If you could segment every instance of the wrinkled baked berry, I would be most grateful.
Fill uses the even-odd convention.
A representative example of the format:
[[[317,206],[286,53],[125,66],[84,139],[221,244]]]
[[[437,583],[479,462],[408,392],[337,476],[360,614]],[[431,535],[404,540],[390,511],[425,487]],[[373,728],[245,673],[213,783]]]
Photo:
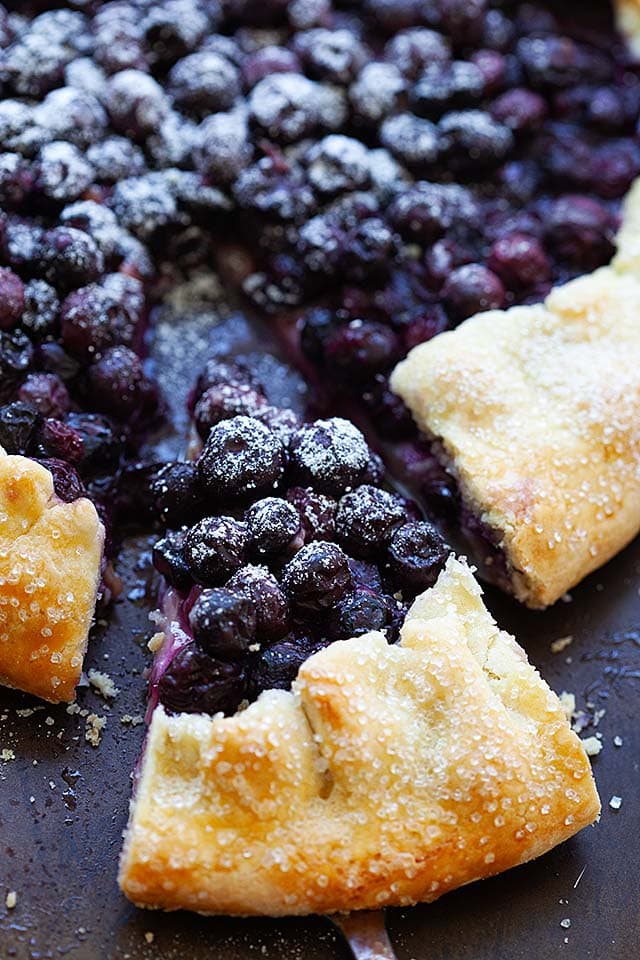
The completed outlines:
[[[192,54],[177,62],[168,75],[169,89],[177,106],[182,109],[204,115],[229,109],[240,94],[240,84],[238,70],[229,60],[218,54],[206,51]]]
[[[352,423],[341,418],[334,417],[326,420],[320,420],[302,426],[292,439],[290,446],[291,467],[297,483],[302,486],[309,486],[321,492],[334,496],[357,484],[369,461],[369,450],[363,435]]]
[[[402,589],[414,594],[432,586],[435,582],[446,561],[449,551],[442,537],[433,525],[427,521],[416,521],[405,524],[395,531],[391,539],[388,550],[388,565],[392,580]]]
[[[246,692],[246,683],[244,671],[241,665],[216,660],[193,644],[188,644],[179,649],[158,682],[158,695],[161,704],[173,713],[204,713],[212,715],[221,712],[230,715],[235,713]]]
[[[9,330],[16,326],[22,316],[25,306],[25,296],[24,285],[20,277],[7,267],[0,267],[0,329]]]
[[[12,399],[15,392],[31,367],[33,355],[33,348],[29,339],[20,331],[9,332],[0,330],[0,402],[6,402]]]
[[[313,614],[330,609],[351,589],[352,580],[347,557],[338,545],[323,541],[315,541],[302,547],[284,568],[282,575],[282,586],[294,607],[302,613]]]
[[[283,637],[288,632],[290,621],[290,612],[288,602],[274,575],[264,566],[247,565],[238,570],[226,584],[228,590],[241,594],[249,599],[253,606],[256,618],[256,639],[260,642],[271,643]]]
[[[261,409],[267,406],[267,401],[263,394],[248,384],[233,383],[218,383],[207,388],[202,394],[196,404],[194,411],[194,419],[197,430],[203,440],[207,437],[211,427],[220,422],[240,415],[252,417],[258,416]]]
[[[75,467],[66,461],[54,458],[43,458],[38,461],[52,474],[55,494],[63,501],[69,503],[86,496],[86,489]]]
[[[248,533],[248,553],[255,562],[273,562],[284,561],[299,549],[303,543],[303,536],[299,515],[295,507],[282,498],[270,497],[256,502],[247,510],[245,517]]]
[[[283,475],[285,463],[284,448],[281,442],[267,427],[250,417],[239,416],[218,423],[211,429],[197,464],[199,482],[206,494],[227,501],[245,499],[249,494],[253,497],[271,491]]]
[[[331,638],[337,640],[342,640],[360,636],[371,631],[387,631],[393,620],[393,612],[390,600],[380,595],[364,590],[360,590],[340,601],[330,613],[328,628]]]
[[[193,579],[202,584],[213,586],[222,584],[241,567],[245,552],[247,537],[246,525],[227,517],[205,517],[194,525],[187,533],[184,544],[185,556]]]
[[[491,249],[488,261],[489,268],[501,278],[504,284],[511,290],[527,289],[550,279],[551,265],[540,242],[534,237],[518,233],[510,233],[496,241]]]
[[[83,451],[81,438],[70,425],[54,418],[46,418],[40,422],[34,437],[34,456],[58,459],[75,465],[79,463],[82,458]]]
[[[315,540],[322,540],[329,541],[335,539],[335,522],[336,502],[331,498],[310,488],[292,487],[287,492],[287,499],[296,509],[300,518],[305,544]]]
[[[22,326],[29,332],[37,336],[53,333],[60,307],[60,303],[55,288],[42,280],[34,279],[25,284],[23,289],[24,305],[21,321]]]
[[[107,416],[97,413],[71,412],[66,416],[65,421],[82,439],[82,457],[79,463],[78,467],[81,472],[108,471],[117,467],[123,452],[123,443],[121,432]]]
[[[46,417],[61,418],[67,414],[71,405],[69,393],[64,383],[57,374],[44,372],[30,373],[20,387],[18,393],[18,399],[28,404]]]
[[[400,356],[400,346],[397,335],[385,324],[364,320],[354,320],[335,330],[328,336],[325,346],[325,360],[331,371],[355,386],[392,367]]]
[[[32,405],[19,401],[15,401],[12,403],[0,406],[0,446],[9,454],[24,455],[30,447],[35,432],[41,420],[41,415]]]
[[[262,651],[253,664],[250,681],[253,694],[257,696],[263,690],[280,689],[288,690],[295,679],[301,666],[319,647],[318,642],[304,636],[291,635],[290,639],[285,639],[275,643]]]
[[[201,648],[214,657],[226,661],[242,661],[248,653],[250,645],[254,642],[256,633],[256,617],[254,605],[249,598],[244,595],[225,588],[204,589],[199,595],[189,613],[189,622],[194,638]]]
[[[403,501],[396,495],[370,485],[362,485],[350,493],[345,494],[338,503],[336,515],[336,539],[348,553],[357,558],[374,559],[382,554],[394,531],[406,521],[406,513]]]
[[[153,547],[152,556],[154,566],[168,584],[182,591],[187,590],[193,582],[188,564],[185,557],[184,546],[185,533],[181,531],[173,532],[169,531],[163,537],[155,542]]]
[[[122,420],[133,419],[139,423],[151,420],[158,414],[158,399],[157,390],[154,383],[145,373],[142,361],[139,356],[126,346],[116,346],[108,349],[90,368],[87,375],[87,388],[89,396],[96,409]]]
[[[199,492],[197,487],[195,463],[182,461],[175,461],[164,464],[152,481],[151,488],[151,494],[155,501],[155,506],[162,524],[171,527],[177,527],[190,521],[198,509],[199,503]]]

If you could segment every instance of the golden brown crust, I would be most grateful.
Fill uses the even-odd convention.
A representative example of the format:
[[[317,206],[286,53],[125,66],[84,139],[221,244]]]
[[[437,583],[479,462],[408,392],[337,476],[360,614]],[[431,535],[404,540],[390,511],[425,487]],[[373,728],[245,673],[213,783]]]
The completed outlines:
[[[421,429],[439,441],[436,448],[457,480],[466,505],[495,532],[507,560],[513,593],[530,607],[546,607],[625,546],[640,531],[640,381],[640,247],[640,184],[630,191],[614,264],[552,291],[544,304],[491,312],[471,318],[456,329],[414,349],[393,373],[391,384],[411,410]]]
[[[126,895],[138,905],[212,913],[281,915],[332,912],[429,901],[454,887],[495,873],[539,855],[596,819],[599,804],[587,757],[568,724],[559,703],[510,636],[498,630],[480,599],[480,589],[465,565],[451,558],[436,586],[417,600],[406,620],[400,645],[389,646],[379,633],[333,644],[304,663],[293,692],[271,691],[233,718],[180,715],[169,718],[160,708],[154,712],[121,862],[120,883]]]
[[[84,653],[97,595],[104,533],[94,506],[86,498],[67,504],[55,497],[51,473],[38,463],[21,456],[8,456],[0,447],[0,682],[54,702],[72,700],[81,672]]]
[[[616,19],[618,28],[623,35],[628,39],[630,47],[636,55],[640,55],[640,0],[614,0],[614,7],[616,14]]]

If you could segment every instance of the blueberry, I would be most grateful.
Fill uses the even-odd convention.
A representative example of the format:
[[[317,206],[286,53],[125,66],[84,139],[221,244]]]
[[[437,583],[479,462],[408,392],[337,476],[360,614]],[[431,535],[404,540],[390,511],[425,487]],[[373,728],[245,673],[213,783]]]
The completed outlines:
[[[441,148],[446,162],[452,165],[453,169],[465,172],[475,172],[479,168],[489,167],[497,164],[506,158],[513,146],[513,135],[507,126],[496,121],[484,110],[463,110],[447,113],[438,124]]]
[[[248,552],[256,562],[283,562],[301,547],[304,541],[299,515],[295,507],[282,498],[270,497],[255,502],[247,511],[245,516],[248,532]]]
[[[385,119],[380,129],[380,137],[382,144],[390,150],[395,156],[409,167],[423,169],[432,167],[440,154],[440,146],[438,129],[431,121],[417,117],[410,113],[401,113]]]
[[[149,240],[159,229],[175,222],[178,217],[177,204],[171,181],[162,171],[138,177],[130,177],[117,183],[109,199],[109,203],[121,225],[145,242]]]
[[[540,242],[534,237],[514,232],[499,238],[492,246],[488,261],[490,269],[498,275],[509,289],[518,290],[530,288],[549,279],[551,272],[551,265]]]
[[[167,0],[162,4],[151,4],[142,25],[145,39],[151,52],[151,59],[154,64],[170,64],[194,50],[205,36],[211,22],[200,0]]]
[[[321,140],[310,149],[305,158],[308,165],[308,175],[310,183],[320,193],[328,196],[347,191],[352,191],[367,186],[369,179],[368,150],[360,141],[338,134],[331,134]]]
[[[393,64],[409,79],[416,80],[430,65],[447,63],[450,59],[451,53],[447,40],[439,32],[423,27],[415,27],[397,32],[386,44],[384,50],[385,58]]]
[[[290,445],[291,467],[296,480],[300,485],[313,487],[317,491],[331,495],[342,494],[344,490],[357,484],[368,463],[370,453],[362,432],[350,422],[341,418],[331,418],[304,425],[294,436]]]
[[[38,365],[45,371],[57,374],[64,382],[69,382],[75,379],[80,372],[81,366],[78,360],[68,354],[58,342],[46,341],[38,345],[37,354]]]
[[[337,90],[321,84],[295,73],[271,74],[257,84],[249,96],[250,117],[253,123],[268,136],[277,142],[286,144],[298,141],[320,129],[335,130],[344,122],[346,110],[344,100]]]
[[[255,413],[256,419],[263,423],[282,443],[287,448],[293,436],[299,429],[302,423],[301,419],[293,409],[277,407],[268,404],[259,408]]]
[[[204,51],[192,54],[178,61],[168,74],[169,89],[177,106],[182,110],[191,111],[203,116],[229,109],[240,94],[240,83],[238,70],[228,59],[216,53]]]
[[[95,177],[97,181],[108,184],[114,184],[128,177],[138,176],[145,172],[145,159],[141,149],[122,136],[110,136],[90,146],[87,152],[87,159],[93,168]]]
[[[426,244],[431,244],[445,233],[461,224],[474,225],[479,221],[479,210],[471,193],[463,187],[451,184],[441,184],[419,181],[413,185],[402,191],[391,205],[388,214],[391,223],[406,239],[419,241]]]
[[[228,517],[205,517],[194,525],[186,535],[184,548],[186,559],[193,579],[205,585],[221,585],[241,567],[245,551],[247,538],[246,525]]]
[[[341,546],[354,557],[364,559],[373,559],[382,553],[395,530],[405,522],[407,518],[403,501],[396,495],[370,485],[363,485],[346,494],[339,501],[336,516],[336,537]]]
[[[547,104],[543,97],[528,89],[515,88],[504,93],[494,101],[491,107],[491,113],[494,119],[505,125],[516,134],[536,132],[543,125],[547,112]]]
[[[329,632],[332,639],[341,640],[357,637],[372,631],[387,631],[393,620],[393,612],[390,601],[384,597],[365,590],[359,590],[339,602],[331,612],[329,619]]]
[[[261,409],[267,406],[267,402],[262,392],[255,389],[247,383],[216,383],[204,391],[197,402],[194,411],[194,418],[197,430],[203,441],[208,435],[211,427],[220,422],[240,415],[252,417],[258,416]]]
[[[388,550],[388,564],[391,577],[400,588],[414,594],[432,586],[435,582],[446,561],[449,551],[442,537],[433,525],[426,521],[418,521],[405,524],[394,532]]]
[[[52,458],[76,465],[81,461],[83,450],[81,437],[67,424],[54,418],[46,418],[39,423],[34,440],[34,455],[39,457]]]
[[[102,355],[90,368],[87,375],[87,387],[89,396],[97,411],[113,415],[116,419],[131,420],[140,423],[153,419],[158,414],[158,397],[155,385],[145,373],[141,359],[132,350],[125,346],[114,346],[105,351]]]
[[[151,483],[151,494],[155,501],[156,510],[163,525],[176,527],[189,522],[197,511],[199,499],[196,480],[196,468],[194,463],[182,461],[171,461],[163,465]]]
[[[479,312],[503,308],[505,301],[505,291],[501,279],[490,270],[480,264],[468,264],[455,269],[450,275],[443,288],[443,296],[448,309],[455,320],[463,320]]]
[[[53,373],[37,372],[28,375],[20,387],[18,393],[18,399],[28,404],[45,416],[59,419],[67,414],[70,408],[71,402],[67,388],[59,376]]]
[[[24,328],[31,333],[37,336],[43,336],[53,333],[60,307],[56,290],[49,284],[42,280],[34,279],[25,284],[23,292],[24,296],[24,306],[21,323]]]
[[[460,44],[465,46],[474,45],[480,42],[484,31],[486,10],[487,4],[486,0],[439,0],[440,21],[444,32],[451,40],[454,45]]]
[[[77,199],[93,181],[93,169],[78,148],[62,140],[57,140],[44,145],[40,151],[36,163],[36,173],[35,188],[47,199],[57,203],[65,203]]]
[[[33,406],[20,401],[16,401],[12,403],[0,406],[0,445],[7,453],[12,454],[24,455],[30,447],[35,432],[41,420],[41,416]]]
[[[400,357],[400,345],[397,336],[391,328],[384,324],[375,321],[353,320],[347,324],[334,330],[327,339],[325,347],[325,358],[327,365],[331,371],[357,389],[358,385],[379,373],[389,369]]]
[[[455,61],[450,63],[434,64],[427,68],[412,90],[411,103],[414,110],[418,115],[434,120],[439,118],[445,111],[470,106],[479,101],[484,92],[484,77],[478,66],[471,62],[463,61]]]
[[[322,25],[330,21],[331,15],[331,0],[290,0],[287,6],[287,15],[291,25],[294,30],[303,30]]]
[[[8,332],[0,330],[0,403],[4,403],[12,399],[18,387],[25,377],[32,365],[33,349],[31,342],[21,331]]]
[[[15,219],[10,219],[5,223],[1,238],[3,258],[12,268],[22,276],[31,275],[42,271],[43,261],[43,241],[44,231],[38,225]]]
[[[0,329],[9,330],[16,326],[22,316],[25,306],[25,294],[24,285],[20,277],[7,267],[0,267]]]
[[[241,661],[248,655],[250,645],[254,642],[256,633],[256,617],[254,605],[249,598],[244,595],[224,588],[203,589],[189,612],[189,621],[194,638],[200,647],[212,656],[225,661]]]
[[[251,681],[252,688],[256,696],[264,690],[277,689],[288,690],[295,679],[301,666],[318,648],[318,644],[309,638],[292,635],[289,639],[285,639],[273,644],[262,651],[253,665]]]
[[[352,579],[347,556],[336,544],[323,541],[314,541],[298,551],[285,567],[282,574],[282,587],[294,607],[303,614],[312,615],[330,609],[351,589]]]
[[[367,50],[353,32],[346,29],[333,30],[318,28],[297,33],[294,39],[294,49],[299,56],[307,73],[315,79],[324,80],[337,85],[344,85],[350,82],[369,58]]]
[[[565,195],[556,199],[552,205],[546,223],[546,237],[556,256],[580,268],[591,270],[609,261],[614,252],[613,239],[613,226],[610,214],[604,205],[589,197],[577,195]]]
[[[119,273],[106,276],[101,282],[84,287],[70,294],[63,302],[60,315],[62,342],[65,348],[74,355],[84,359],[100,356],[105,349],[120,344],[131,347],[136,341],[141,321],[144,302],[142,284],[133,278]]]
[[[283,444],[269,429],[254,419],[244,416],[239,416],[217,423],[211,430],[197,464],[199,481],[206,494],[226,500],[245,499],[249,494],[253,497],[271,491],[283,475],[285,462]]]
[[[52,474],[55,494],[65,502],[70,503],[86,495],[86,490],[75,467],[66,461],[55,458],[45,458],[38,461]]]
[[[160,85],[149,75],[139,70],[125,69],[111,77],[108,86],[106,104],[114,127],[117,132],[138,141],[142,141],[156,130],[169,111],[168,98]]]
[[[287,499],[296,509],[299,515],[305,543],[317,540],[329,541],[335,539],[335,522],[336,502],[331,498],[310,488],[292,487],[287,492]]]
[[[278,221],[289,221],[302,222],[315,211],[316,201],[314,193],[299,170],[285,168],[269,157],[263,157],[257,163],[242,171],[233,186],[233,195],[239,207]]]
[[[0,72],[0,77],[4,86],[19,96],[38,99],[56,86],[60,86],[63,81],[65,67],[74,55],[70,48],[45,34],[28,31],[4,52]]]
[[[87,285],[98,279],[104,271],[104,258],[96,243],[88,234],[74,228],[60,226],[47,231],[42,240],[42,256],[47,278],[59,289],[67,290]]]
[[[242,75],[246,88],[251,89],[265,77],[278,73],[294,73],[300,71],[300,63],[295,53],[287,48],[282,46],[268,45],[248,54],[242,64]]]
[[[173,713],[203,713],[212,715],[221,712],[231,716],[236,710],[246,694],[246,682],[244,672],[241,665],[219,661],[213,658],[193,644],[188,644],[178,650],[160,679],[158,685],[158,694],[160,703]]]
[[[372,62],[365,65],[349,88],[349,98],[352,109],[357,119],[369,124],[378,124],[386,117],[395,112],[401,107],[406,89],[406,82],[400,70],[393,64]]]
[[[551,88],[555,89],[569,87],[575,84],[580,75],[580,68],[583,60],[582,53],[577,43],[568,37],[554,35],[546,37],[526,36],[517,41],[517,55],[525,70],[529,82],[536,88],[544,89]]]
[[[235,386],[251,386],[261,393],[261,386],[257,383],[254,375],[247,365],[237,358],[231,360],[214,357],[208,360],[204,368],[198,377],[195,390],[195,395],[198,399],[209,387],[226,385]]]
[[[190,571],[184,553],[184,543],[185,535],[183,531],[167,532],[164,537],[155,542],[152,553],[154,567],[162,576],[167,583],[179,590],[184,591],[188,590],[192,583]]]
[[[20,208],[31,193],[34,185],[34,177],[31,167],[18,154],[10,153],[0,153],[0,202],[3,208],[16,209]]]
[[[251,162],[252,151],[245,119],[240,113],[218,113],[205,119],[200,125],[196,134],[194,158],[197,169],[208,177],[215,184],[230,185]]]
[[[34,121],[44,127],[49,133],[52,139],[68,141],[83,150],[101,139],[107,127],[107,118],[105,110],[98,99],[90,92],[67,86],[51,91],[34,112]]]
[[[79,469],[83,472],[102,472],[114,470],[118,466],[123,450],[123,444],[121,433],[113,422],[107,416],[96,413],[72,412],[66,416],[65,421],[82,439],[82,458],[79,464]]]
[[[283,637],[289,629],[290,614],[288,602],[274,575],[266,567],[247,565],[238,570],[226,584],[228,590],[246,596],[252,604],[256,618],[256,639],[260,642],[271,643]]]

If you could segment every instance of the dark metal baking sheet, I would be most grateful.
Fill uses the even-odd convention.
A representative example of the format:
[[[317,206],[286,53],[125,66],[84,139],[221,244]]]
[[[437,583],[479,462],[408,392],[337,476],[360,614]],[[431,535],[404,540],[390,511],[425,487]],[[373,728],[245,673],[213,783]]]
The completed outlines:
[[[16,756],[0,762],[0,956],[27,960],[68,956],[75,960],[153,959],[158,960],[290,960],[345,960],[350,954],[329,923],[321,918],[282,921],[203,918],[185,913],[163,914],[137,910],[120,895],[116,885],[117,860],[127,813],[131,773],[142,744],[144,726],[122,721],[144,713],[143,669],[149,660],[145,645],[150,634],[149,539],[139,537],[128,542],[118,566],[127,586],[106,624],[96,626],[86,664],[109,674],[121,691],[110,706],[90,687],[79,691],[78,707],[108,719],[97,748],[86,742],[87,717],[37,703],[32,698],[3,689],[0,693],[0,756]],[[554,689],[574,692],[578,706],[592,722],[581,735],[602,734],[603,749],[593,765],[604,805],[600,823],[536,862],[456,892],[431,905],[387,912],[388,924],[399,960],[538,960],[549,958],[627,960],[638,957],[640,872],[640,728],[636,719],[640,680],[640,545],[638,541],[573,592],[572,598],[543,613],[528,612],[493,590],[486,597],[501,625],[515,633]],[[164,453],[179,450],[184,441],[180,398],[191,379],[192,348],[204,348],[219,312],[216,308],[185,319],[165,312],[155,355],[173,403],[174,429],[161,440]],[[562,652],[552,653],[551,642],[570,635],[574,640]],[[18,904],[11,910],[4,905],[7,891],[16,891]],[[294,395],[300,385],[294,380],[279,385]],[[620,810],[610,807],[611,796],[622,797]]]

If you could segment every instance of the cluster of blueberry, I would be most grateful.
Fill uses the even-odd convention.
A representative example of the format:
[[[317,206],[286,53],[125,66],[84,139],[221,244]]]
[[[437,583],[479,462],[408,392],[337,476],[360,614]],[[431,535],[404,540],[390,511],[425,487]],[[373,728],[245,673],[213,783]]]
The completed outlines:
[[[166,464],[153,480],[156,507],[172,530],[154,546],[154,563],[168,585],[180,595],[178,618],[193,640],[176,651],[158,684],[159,700],[170,710],[233,712],[243,698],[253,699],[262,689],[289,686],[302,662],[322,645],[373,630],[384,630],[390,642],[396,639],[407,601],[434,582],[449,552],[433,525],[421,519],[415,505],[381,486],[383,470],[360,432],[350,421],[334,418],[301,424],[293,411],[268,405],[262,389],[246,368],[229,362],[211,362],[200,380],[196,410],[206,406],[209,419],[204,446],[196,462]]]

